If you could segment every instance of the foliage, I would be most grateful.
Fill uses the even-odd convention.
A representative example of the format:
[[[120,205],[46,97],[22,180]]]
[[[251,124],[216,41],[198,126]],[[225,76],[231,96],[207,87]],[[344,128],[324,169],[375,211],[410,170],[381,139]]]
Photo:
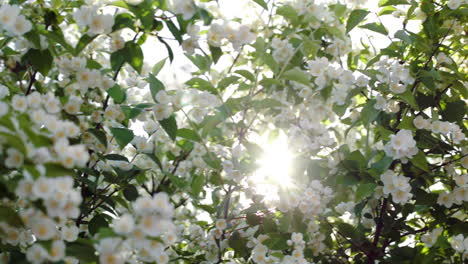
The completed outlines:
[[[0,262],[13,263],[378,263],[461,263],[468,258],[468,228],[466,220],[468,193],[467,105],[466,27],[468,4],[462,0],[380,0],[375,11],[358,1],[249,1],[246,9],[255,12],[255,16],[222,21],[217,1],[205,0],[32,1],[10,0],[0,6],[0,199]],[[274,171],[259,181],[262,157],[268,154],[267,145],[285,136],[289,151],[293,153],[292,168],[275,178]],[[172,83],[167,77],[181,58],[190,62],[194,69],[183,83]],[[384,48],[374,47],[368,34],[381,35],[389,42]],[[149,46],[155,44],[163,60],[149,62]],[[385,24],[385,18],[393,15],[395,24]]]

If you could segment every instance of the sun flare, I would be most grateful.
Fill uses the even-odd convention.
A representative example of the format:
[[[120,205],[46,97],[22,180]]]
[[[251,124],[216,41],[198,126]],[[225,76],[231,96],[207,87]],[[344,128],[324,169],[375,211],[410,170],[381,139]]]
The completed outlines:
[[[290,176],[293,155],[288,147],[287,137],[284,133],[280,133],[276,139],[272,142],[268,142],[266,135],[262,136],[261,140],[263,151],[263,155],[256,163],[260,166],[255,172],[252,178],[252,182],[255,186],[257,193],[268,196],[274,199],[272,196],[276,196],[279,190],[278,189],[291,187],[293,183]]]

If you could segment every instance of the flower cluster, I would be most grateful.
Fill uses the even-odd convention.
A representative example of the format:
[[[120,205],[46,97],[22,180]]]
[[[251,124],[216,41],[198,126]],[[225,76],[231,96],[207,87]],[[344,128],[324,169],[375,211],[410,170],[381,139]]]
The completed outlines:
[[[242,45],[250,43],[255,39],[255,34],[251,32],[250,26],[240,24],[240,23],[233,21],[221,21],[223,22],[215,23],[211,24],[207,34],[208,43],[212,46],[216,47],[220,47],[224,41],[230,42],[235,50],[239,50]]]
[[[7,31],[8,34],[14,36],[21,36],[28,32],[32,29],[32,23],[24,16],[20,14],[21,10],[18,5],[13,5],[5,4],[0,7],[0,28]]]
[[[390,136],[390,141],[386,144],[384,149],[387,156],[391,157],[394,159],[400,159],[404,164],[415,155],[417,154],[418,150],[416,146],[416,142],[413,138],[411,130],[402,129],[395,134]]]
[[[421,240],[425,245],[426,247],[431,248],[437,241],[438,237],[442,234],[443,230],[441,227],[439,227],[432,230],[432,231],[425,234],[421,236]]]
[[[114,23],[114,19],[112,15],[108,14],[103,14],[99,12],[99,8],[95,6],[89,6],[83,5],[72,14],[78,26],[83,28],[87,28],[87,34],[92,36],[99,34],[107,34],[111,33]]]
[[[462,258],[465,260],[468,259],[468,238],[466,238],[461,234],[459,234],[451,238],[450,244],[455,251],[461,254],[462,254]]]
[[[437,203],[444,206],[448,208],[452,207],[453,204],[457,204],[460,205],[468,201],[468,174],[464,173],[466,174],[460,175],[456,175],[454,176],[454,180],[456,185],[451,192],[443,192],[439,194],[437,201]]]
[[[275,60],[276,61],[281,64],[283,64],[290,60],[294,54],[294,48],[287,38],[282,40],[278,38],[273,38],[272,42],[271,43],[272,48],[274,49],[272,55]]]
[[[304,214],[305,218],[312,219],[321,214],[326,210],[328,204],[333,197],[332,193],[332,189],[329,187],[323,186],[323,184],[317,180],[313,180],[305,190],[302,197],[298,203],[298,207],[303,214]],[[282,209],[285,210],[286,208]]]
[[[452,139],[455,144],[458,144],[465,140],[465,135],[462,130],[457,124],[446,121],[441,121],[437,120],[432,122],[428,119],[426,119],[420,115],[415,117],[413,121],[414,126],[418,129],[424,129],[432,131],[435,134],[440,134],[448,136]]]
[[[100,253],[100,261],[107,264],[114,263],[124,263],[132,252],[127,252],[126,248],[133,248],[137,253],[131,257],[141,261],[163,263],[168,263],[169,259],[166,248],[176,242],[176,228],[172,221],[174,213],[174,209],[166,193],[159,193],[151,197],[139,197],[133,204],[133,213],[124,214],[113,220],[112,227],[115,233],[121,237],[102,238],[96,246],[96,250]]]
[[[325,57],[321,57],[308,61],[308,69],[310,74],[315,77],[314,82],[318,90],[321,90],[331,83],[333,83],[333,87],[331,100],[338,105],[344,105],[347,100],[349,92],[356,86],[359,87],[366,87],[368,82],[367,78],[361,75],[357,79],[354,73],[350,70],[345,69],[338,64],[331,62]]]
[[[174,13],[179,14],[181,14],[184,19],[187,20],[194,16],[197,10],[197,6],[195,4],[193,0],[174,0],[172,1],[171,2],[171,7]]]
[[[0,225],[0,230],[8,235],[2,238],[2,242],[15,246],[20,244],[24,247],[29,247],[26,253],[26,259],[32,263],[41,263],[47,260],[56,262],[62,260],[73,261],[73,258],[65,257],[65,245],[64,241],[73,241],[77,239],[79,229],[67,221],[77,217],[80,211],[78,207],[81,202],[82,198],[79,192],[73,187],[73,179],[69,176],[53,178],[49,178],[42,176],[36,180],[24,179],[19,182],[17,189],[17,193],[20,199],[17,203],[22,210],[20,212],[21,222],[15,223],[19,228],[11,226],[3,222]],[[47,248],[38,243],[32,243],[36,241],[51,241],[51,247]],[[41,202],[45,206],[44,211],[36,209],[32,204]]]
[[[413,196],[411,192],[411,187],[409,183],[410,178],[404,176],[400,176],[396,174],[393,170],[389,170],[380,176],[380,178],[384,185],[383,189],[383,193],[386,195],[392,194],[392,200],[396,203],[402,204],[406,204]]]
[[[410,71],[408,67],[406,67],[398,62],[393,60],[389,60],[388,58],[384,58],[378,62],[378,66],[377,70],[381,73],[377,77],[380,82],[388,85],[389,89],[392,93],[399,94],[404,93],[406,90],[408,85],[414,82],[414,78],[410,75]]]
[[[463,73],[464,0],[410,2],[397,8],[384,6],[370,13],[364,0],[342,1],[289,0],[247,1],[241,17],[223,12],[223,5],[244,6],[242,1],[144,0],[30,1],[3,1],[0,10],[0,29],[4,34],[0,48],[0,263],[165,263],[181,261],[197,263],[281,263],[292,264],[390,261],[411,235],[420,245],[403,248],[424,260],[427,256],[440,263],[449,257],[455,262],[468,258],[467,237],[457,233],[468,201],[468,160],[466,144],[466,96]],[[286,155],[263,163],[260,156],[281,141],[288,146],[272,152]],[[271,170],[261,183],[254,181],[265,167]],[[385,254],[377,254],[381,248],[385,244]],[[390,224],[392,232],[384,232]]]

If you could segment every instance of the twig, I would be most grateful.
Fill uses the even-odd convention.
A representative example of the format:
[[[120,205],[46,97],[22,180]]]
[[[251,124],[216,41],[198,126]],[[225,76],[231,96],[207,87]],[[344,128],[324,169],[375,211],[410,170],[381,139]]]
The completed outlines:
[[[37,72],[37,70],[34,70],[30,78],[27,89],[25,93],[25,95],[28,95],[31,91],[33,85],[36,80],[36,77],[35,79]]]

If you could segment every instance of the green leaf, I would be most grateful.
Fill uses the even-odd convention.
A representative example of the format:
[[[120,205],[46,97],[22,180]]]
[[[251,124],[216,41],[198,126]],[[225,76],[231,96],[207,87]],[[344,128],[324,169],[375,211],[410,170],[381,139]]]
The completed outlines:
[[[65,39],[63,34],[61,30],[56,30],[52,31],[48,31],[46,35],[47,40],[50,42],[54,42],[60,44],[62,47],[66,49],[66,51],[71,53],[74,54],[75,50]]]
[[[100,228],[98,235],[99,239],[102,239],[108,237],[118,237],[119,235],[115,233],[113,229],[111,228],[103,227],[105,228]]]
[[[180,44],[181,44],[183,40],[182,39],[182,34],[179,28],[169,19],[167,20],[165,20],[165,22],[169,30],[175,38],[179,43]]]
[[[373,194],[374,190],[376,189],[377,185],[373,183],[365,183],[367,184],[362,184],[358,185],[356,192],[356,194],[355,201],[358,202],[367,197],[368,197]]]
[[[216,64],[219,59],[223,54],[222,49],[219,47],[214,47],[210,45],[209,44],[209,48],[214,64]]]
[[[240,78],[237,76],[228,76],[219,81],[218,86],[218,90],[222,91],[230,85],[236,82]]]
[[[5,222],[10,225],[16,227],[21,227],[24,225],[21,219],[17,213],[16,212],[16,211],[9,207],[2,205],[0,205],[0,222]]]
[[[436,80],[441,80],[441,78],[438,72],[433,69],[429,70],[431,71],[421,70],[419,76],[423,84],[428,88],[432,90],[436,90],[437,89],[436,84]]]
[[[11,246],[11,248],[10,250],[10,246],[5,246],[7,245],[0,244],[0,248],[3,252],[8,253],[8,258],[6,262],[2,262],[2,263],[9,264],[28,264],[31,262],[29,261],[28,261],[25,254],[20,251],[16,249]]]
[[[125,43],[125,47],[112,53],[110,57],[111,67],[115,72],[121,67],[123,63],[127,62],[140,74],[143,64],[143,53],[141,49],[140,45],[136,44],[131,41]]]
[[[380,23],[374,22],[376,23],[370,23],[360,26],[360,28],[363,28],[386,35],[388,34],[388,32],[384,26]]]
[[[212,153],[210,153],[212,152],[208,153],[202,157],[205,162],[211,167],[215,169],[220,169],[222,168],[221,164],[221,160]]]
[[[347,9],[346,5],[340,4],[336,4],[334,5],[330,5],[330,7],[333,7],[333,10],[336,16],[338,17],[342,17],[346,11]]]
[[[249,251],[247,247],[247,242],[248,242],[247,238],[243,237],[236,231],[230,236],[228,242],[230,247],[234,249],[235,255],[237,257],[244,257],[248,255],[248,251]]]
[[[110,154],[103,156],[108,160],[115,160],[124,161],[128,162],[128,159],[126,157],[119,154]]]
[[[235,73],[236,73],[251,81],[251,82],[255,82],[256,77],[249,71],[247,70],[236,70]]]
[[[265,53],[261,58],[266,65],[275,73],[277,73],[279,70],[279,66],[277,62],[276,62],[271,54],[267,53]]]
[[[198,8],[197,15],[202,18],[205,26],[206,26],[210,25],[214,18],[212,14],[205,9],[201,8]],[[196,18],[197,16],[193,17]]]
[[[95,136],[99,141],[102,144],[107,148],[107,139],[106,134],[102,131],[98,129],[92,128],[87,130],[89,132]]]
[[[99,229],[102,228],[110,226],[105,217],[100,214],[97,214],[91,219],[88,225],[88,229],[91,235],[98,233]]]
[[[269,98],[264,98],[266,99],[256,100],[252,101],[252,106],[256,109],[258,110],[267,108],[272,109],[276,107],[280,107],[284,106],[281,102],[275,99]]]
[[[378,173],[381,174],[388,170],[388,169],[393,161],[393,158],[386,156],[385,155],[382,159],[372,165],[372,168],[376,170],[377,170]]]
[[[358,240],[359,236],[359,235],[355,227],[350,224],[341,222],[340,222],[336,224],[335,224],[340,232],[340,233],[346,237],[350,238],[354,240]]]
[[[378,16],[387,15],[392,14],[393,12],[397,10],[398,9],[392,6],[387,6],[383,8],[382,9],[378,14]]]
[[[126,61],[139,73],[141,73],[141,71],[143,64],[143,53],[141,49],[140,45],[137,44],[132,42],[127,42],[124,49],[127,52],[124,54],[126,57]]]
[[[186,128],[182,128],[177,130],[177,136],[180,137],[191,140],[198,142],[202,141],[201,140],[197,133],[196,134],[193,130]]]
[[[211,63],[211,60],[209,56],[208,55],[204,56],[197,54],[193,56],[187,56],[195,66],[197,66],[200,70],[200,71],[204,72],[208,71]]]
[[[32,48],[39,49],[41,48],[41,44],[40,35],[38,31],[34,27],[33,30],[31,30],[25,34],[24,35],[25,38],[30,41],[30,42],[32,45],[33,43]]]
[[[66,250],[66,256],[71,256],[76,258],[81,261],[79,262],[88,263],[96,263],[98,262],[98,258],[96,254],[95,255],[95,250],[91,242],[88,242],[88,240],[80,239],[80,238],[76,241],[71,243],[67,243]]]
[[[264,231],[268,233],[270,233],[277,232],[278,230],[277,225],[274,219],[269,217],[267,217],[263,219],[262,226]]]
[[[194,175],[191,185],[192,193],[195,197],[197,197],[203,189],[204,183],[205,183],[203,175]]]
[[[459,100],[458,101],[452,102],[447,103],[444,110],[441,111],[441,113],[443,120],[451,122],[461,122],[467,112],[466,102]]]
[[[208,91],[212,93],[213,94],[217,94],[217,91],[215,87],[208,81],[198,77],[195,77],[186,82],[185,84],[192,88],[194,88],[203,91]]]
[[[380,0],[378,4],[379,7],[387,6],[398,5],[409,5],[409,3],[405,0]]]
[[[29,49],[22,57],[22,61],[28,64],[31,64],[33,68],[41,73],[42,75],[47,76],[48,73],[52,67],[53,63],[53,59],[52,55],[48,49],[44,50],[33,49]]]
[[[168,58],[165,58],[163,59],[154,65],[151,72],[154,76],[157,76],[160,71],[161,71],[164,66],[167,59]]]
[[[26,153],[26,148],[22,140],[18,137],[14,135],[4,132],[0,131],[0,138],[4,139],[5,141],[5,143],[3,144],[9,145],[14,148],[23,153],[23,154]]]
[[[177,134],[177,123],[174,115],[170,117],[163,120],[159,121],[160,124],[172,140],[175,141]]]
[[[411,160],[412,164],[420,169],[424,170],[424,171],[428,172],[430,171],[428,163],[425,155],[422,151],[418,151],[418,152]]]
[[[413,260],[415,256],[418,253],[416,248],[412,247],[404,246],[402,246],[398,247],[392,248],[388,255],[392,257],[389,259],[391,263],[404,263],[409,260]]]
[[[45,172],[45,176],[48,177],[54,177],[71,176],[75,174],[73,170],[65,168],[63,166],[53,163],[45,163],[44,166],[46,171]]]
[[[127,119],[132,119],[136,117],[142,113],[145,108],[143,107],[135,107],[133,108],[129,106],[125,105],[121,105],[121,109],[125,115]]]
[[[303,71],[297,68],[294,68],[283,73],[283,77],[286,79],[294,81],[296,81],[303,84],[308,85],[311,83],[310,79],[310,75],[307,74]]]
[[[152,74],[150,72],[148,79],[150,86],[150,91],[155,102],[157,102],[156,97],[157,93],[162,90],[165,90],[165,87],[163,83]]]
[[[40,177],[41,175],[41,174],[35,165],[29,164],[25,164],[23,165],[24,169],[25,169],[30,173],[33,179],[36,179]],[[0,189],[1,191],[1,187]]]
[[[285,5],[278,7],[276,13],[290,20],[292,24],[296,24],[299,16],[296,11],[292,6],[288,5]]]
[[[9,115],[5,115],[1,117],[0,118],[0,125],[3,126],[12,131],[15,131],[15,126],[11,120],[10,116]]]
[[[252,0],[266,10],[268,10],[268,7],[265,1],[263,0]]]
[[[123,190],[123,194],[125,198],[129,201],[135,201],[139,195],[137,190],[135,186],[133,185],[129,185]]]
[[[220,113],[217,113],[219,114],[207,116],[205,117],[203,123],[202,121],[203,126],[202,137],[204,137],[215,128],[216,128],[216,126],[226,119],[225,115]]]
[[[371,12],[361,9],[356,9],[351,12],[349,17],[347,21],[346,27],[346,31],[347,33],[349,32],[362,21],[364,20],[364,18]]]
[[[117,0],[119,1],[113,1],[112,4],[114,6],[120,7],[126,9],[130,9],[130,6],[126,3],[128,2],[121,0]]]
[[[247,224],[251,226],[255,226],[261,223],[262,217],[261,217],[254,213],[248,213],[246,216],[246,220]]]
[[[133,140],[134,136],[134,134],[132,130],[125,128],[120,128],[112,127],[114,128],[110,128],[111,132],[112,133],[121,149],[123,149],[127,144]]]
[[[249,101],[250,97],[246,97],[234,98],[230,97],[224,104],[216,108],[221,112],[217,113],[224,119],[225,119],[231,116],[240,111],[244,108],[244,104],[248,99]],[[207,129],[206,127],[203,129]]]
[[[147,0],[142,2],[136,6],[132,5],[130,6],[130,10],[138,17],[141,22],[141,26],[144,30],[146,32],[152,31],[154,27],[155,15],[155,8],[153,8],[153,2],[156,2],[154,1],[147,1]]]
[[[91,59],[88,58],[86,63],[86,67],[91,69],[95,69],[99,70],[104,67],[103,66],[95,60]]]
[[[98,35],[90,36],[86,34],[84,34],[79,40],[75,48],[74,54],[75,56],[79,54],[87,45],[95,39]]]
[[[361,119],[363,124],[366,125],[372,122],[376,119],[380,112],[374,108],[374,106],[376,102],[375,100],[369,100],[363,108],[361,112]]]
[[[269,249],[274,250],[283,250],[287,248],[288,248],[287,241],[290,238],[288,234],[274,233],[269,233],[267,234],[269,238],[264,241],[263,244],[267,246]]]
[[[452,89],[458,92],[462,95],[463,98],[468,98],[468,89],[459,81],[454,81],[453,84]]]
[[[131,15],[128,13],[121,13],[123,14],[119,14],[115,17],[114,24],[112,30],[112,31],[116,31],[124,28],[128,28],[132,29],[134,28],[134,24],[135,18]]]
[[[171,181],[171,182],[175,184],[176,186],[177,187],[181,189],[185,188],[187,186],[187,182],[183,180],[183,179],[176,176],[171,173],[167,172],[165,174]]]
[[[316,57],[317,51],[321,48],[321,44],[319,41],[313,40],[306,40],[308,39],[304,40],[302,48],[304,54],[308,59],[312,59]]]
[[[415,131],[416,129],[413,123],[414,117],[410,116],[404,116],[400,124],[399,124],[397,128],[400,129],[405,129]]]
[[[429,193],[419,188],[414,188],[410,191],[414,194],[414,198],[416,202],[416,205],[425,205],[433,207],[436,202],[438,197],[438,195],[434,193]],[[444,214],[444,219],[446,219],[446,217]]]
[[[123,103],[124,102],[126,98],[126,94],[124,90],[117,84],[116,83],[113,87],[109,88],[107,92],[114,101],[114,103],[119,104]]]
[[[399,96],[403,101],[409,105],[414,109],[418,110],[419,108],[419,107],[414,96],[411,92],[411,91],[408,90],[401,94],[399,94]]]
[[[171,62],[174,60],[174,55],[170,45],[161,37],[159,36],[157,37],[160,42],[164,44],[167,50],[168,54],[168,56]]]
[[[407,33],[403,30],[397,30],[399,31],[395,32],[394,37],[402,40],[408,44],[413,44],[413,40],[408,33]]]
[[[164,171],[163,168],[162,164],[160,160],[156,155],[148,153],[143,153],[146,155],[157,164],[161,171]]]

